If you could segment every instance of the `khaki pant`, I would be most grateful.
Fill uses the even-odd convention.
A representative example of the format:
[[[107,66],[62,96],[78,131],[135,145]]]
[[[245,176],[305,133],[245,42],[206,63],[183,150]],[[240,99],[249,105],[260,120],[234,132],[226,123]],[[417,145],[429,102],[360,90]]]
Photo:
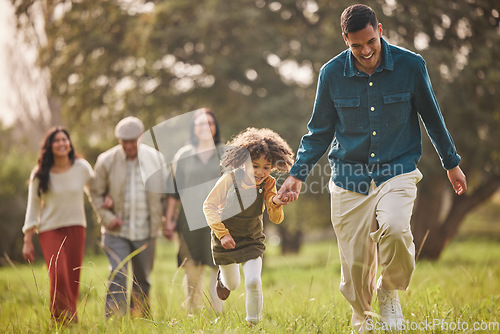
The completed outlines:
[[[353,312],[353,326],[357,325],[365,319],[367,312],[371,312],[371,303],[376,284],[377,259],[382,267],[382,286],[388,290],[407,290],[415,265],[415,247],[410,227],[410,220],[417,191],[416,185],[422,178],[421,172],[417,169],[409,173],[399,175],[390,179],[377,187],[372,180],[368,196],[340,188],[330,181],[331,201],[331,219],[337,238],[341,262],[341,276],[340,291],[352,306]]]
[[[183,236],[179,234],[179,255],[183,261],[181,266],[185,269],[184,283],[186,294],[186,299],[184,305],[190,314],[196,313],[203,303],[203,293],[205,273],[205,267],[207,267],[210,276],[208,288],[210,296],[210,303],[215,313],[222,313],[223,309],[223,302],[217,297],[216,288],[218,268],[196,263],[189,252],[188,246]]]

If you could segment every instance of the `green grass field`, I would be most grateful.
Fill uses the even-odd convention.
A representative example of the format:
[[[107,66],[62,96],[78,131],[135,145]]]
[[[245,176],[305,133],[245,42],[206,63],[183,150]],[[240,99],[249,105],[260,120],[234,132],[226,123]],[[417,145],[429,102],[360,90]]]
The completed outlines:
[[[45,266],[41,261],[32,267],[18,264],[14,266],[0,268],[0,333],[201,333],[244,333],[249,332],[272,333],[350,333],[350,307],[339,292],[340,265],[337,247],[334,241],[304,245],[301,254],[290,256],[281,256],[277,247],[268,247],[263,268],[264,318],[261,323],[249,329],[245,321],[245,293],[243,284],[226,300],[224,316],[218,317],[206,309],[194,316],[189,316],[181,306],[184,296],[182,281],[183,272],[176,269],[175,245],[160,239],[152,282],[151,300],[154,320],[125,318],[106,321],[103,315],[107,273],[107,259],[103,256],[87,256],[84,260],[80,293],[79,323],[68,328],[58,328],[49,321],[48,296],[49,285]],[[445,251],[440,262],[419,261],[409,291],[399,293],[404,313],[412,332],[424,333],[477,332],[488,333],[499,332],[500,300],[500,243],[493,241],[469,240],[452,243]],[[375,300],[373,309],[377,312],[377,304]]]

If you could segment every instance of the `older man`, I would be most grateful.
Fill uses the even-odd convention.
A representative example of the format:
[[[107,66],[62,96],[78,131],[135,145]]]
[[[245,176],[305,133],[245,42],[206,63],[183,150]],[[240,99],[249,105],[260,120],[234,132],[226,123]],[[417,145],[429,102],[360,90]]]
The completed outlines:
[[[126,117],[119,122],[115,129],[115,134],[119,141],[118,145],[101,154],[97,159],[95,167],[96,178],[91,191],[100,220],[102,236],[102,243],[110,264],[110,282],[106,299],[105,313],[107,317],[114,315],[125,315],[127,311],[127,267],[128,261],[123,265],[124,260],[130,257],[133,274],[132,298],[130,307],[132,315],[141,316],[150,316],[150,306],[148,297],[150,288],[150,274],[153,267],[155,247],[155,241],[161,228],[163,209],[163,198],[162,194],[150,192],[146,188],[141,176],[139,158],[142,164],[150,158],[152,162],[158,159],[158,152],[146,145],[138,144],[138,140],[144,129],[142,121],[135,117]]]

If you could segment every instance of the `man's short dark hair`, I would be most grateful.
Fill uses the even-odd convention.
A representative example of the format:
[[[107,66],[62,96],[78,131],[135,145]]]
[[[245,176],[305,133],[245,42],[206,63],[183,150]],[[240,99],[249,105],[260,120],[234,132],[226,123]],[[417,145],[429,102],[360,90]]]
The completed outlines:
[[[341,16],[341,25],[342,33],[347,36],[347,34],[359,31],[365,28],[369,23],[376,29],[378,25],[378,21],[375,12],[369,7],[365,5],[361,4],[357,4],[347,7],[343,12]]]

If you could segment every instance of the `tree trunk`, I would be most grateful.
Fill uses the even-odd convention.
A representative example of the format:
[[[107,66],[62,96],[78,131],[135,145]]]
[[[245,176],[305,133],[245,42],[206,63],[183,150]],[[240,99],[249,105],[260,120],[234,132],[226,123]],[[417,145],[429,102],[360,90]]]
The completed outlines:
[[[488,200],[500,187],[500,179],[496,178],[488,181],[463,195],[459,196],[454,193],[446,178],[441,175],[432,175],[426,178],[426,183],[422,182],[419,187],[419,193],[412,220],[412,227],[417,255],[417,259],[421,259],[438,260],[442,252],[456,234],[466,215],[482,203]]]
[[[299,229],[295,229],[291,230],[280,224],[278,225],[278,229],[281,241],[281,248],[282,254],[291,254],[299,252],[302,244],[303,238],[303,232]]]
[[[303,241],[303,232],[298,224],[291,224],[287,222],[286,224],[281,223],[281,224],[276,225],[280,239],[281,253],[284,254],[295,254],[299,252]],[[269,216],[266,209],[263,216],[265,222],[264,227],[268,224],[275,224],[270,221]],[[295,212],[290,212],[292,217],[287,216],[291,223],[294,219],[301,219],[294,215]]]
[[[440,234],[439,227],[443,209],[442,205],[444,201],[443,193],[446,191],[442,173],[434,175],[425,175],[424,179],[419,183],[418,194],[415,204],[412,220],[412,230],[416,249],[417,259],[422,257],[429,258],[434,258],[431,254],[439,257],[440,251],[433,249],[436,245],[435,237]]]

